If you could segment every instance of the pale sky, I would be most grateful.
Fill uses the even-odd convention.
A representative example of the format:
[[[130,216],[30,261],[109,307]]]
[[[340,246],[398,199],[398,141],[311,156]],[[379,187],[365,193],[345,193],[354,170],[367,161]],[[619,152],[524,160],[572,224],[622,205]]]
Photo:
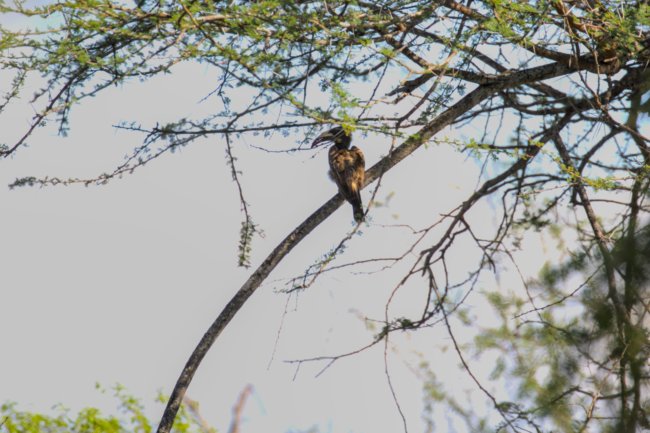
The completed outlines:
[[[95,381],[109,387],[117,381],[142,400],[156,423],[163,409],[152,401],[158,391],[169,394],[185,362],[205,330],[252,271],[290,230],[335,193],[335,186],[327,177],[326,152],[309,151],[274,155],[250,147],[292,144],[296,137],[243,137],[235,147],[250,212],[266,235],[255,239],[251,271],[235,266],[241,215],[237,192],[225,162],[224,138],[216,136],[196,143],[108,185],[7,189],[16,177],[29,176],[91,177],[113,169],[142,137],[113,129],[111,125],[123,120],[136,120],[147,126],[189,115],[200,116],[216,109],[211,101],[199,103],[211,78],[201,66],[176,67],[173,74],[143,83],[134,82],[108,91],[74,108],[69,137],[57,137],[53,123],[37,132],[14,157],[0,162],[0,208],[4,229],[0,235],[0,283],[2,287],[0,401],[17,401],[22,409],[42,412],[58,402],[75,409],[94,405],[113,413],[115,401],[94,390]],[[388,273],[352,273],[347,269],[324,275],[318,283],[291,300],[275,347],[287,299],[280,291],[286,278],[300,273],[338,242],[352,228],[351,209],[345,204],[289,255],[229,325],[202,364],[187,394],[202,404],[203,415],[221,431],[227,430],[232,405],[247,383],[256,389],[246,408],[242,432],[280,432],[317,426],[321,432],[402,431],[402,425],[384,375],[383,345],[338,362],[316,379],[324,363],[303,364],[294,380],[295,367],[283,361],[347,352],[367,344],[373,336],[359,316],[382,319],[389,293],[412,263],[411,258]],[[477,183],[478,166],[446,145],[432,145],[416,152],[386,176],[377,198],[383,201],[394,192],[388,206],[370,210],[371,223],[350,242],[339,262],[401,254],[415,239],[405,227],[382,227],[402,223],[420,229],[455,207]],[[411,432],[422,431],[422,385],[412,371],[423,358],[430,362],[438,376],[457,384],[459,396],[472,387],[458,368],[458,360],[451,351],[439,351],[450,342],[442,327],[412,335],[395,335],[388,365]],[[425,285],[411,284],[403,289],[390,310],[395,315],[421,312]],[[0,118],[5,142],[24,132],[33,109],[25,103]],[[368,167],[386,153],[388,142],[356,133],[353,142],[365,151]],[[478,208],[485,228],[492,225],[487,205]],[[473,257],[457,254],[456,262],[473,269]],[[466,398],[467,404],[480,408],[485,402]],[[481,311],[479,295],[467,300]],[[487,374],[491,366],[474,366]],[[447,129],[437,137],[457,134]],[[362,270],[377,270],[381,265],[370,265]],[[371,189],[364,190],[363,198],[366,203]],[[462,131],[470,137],[479,132]]]

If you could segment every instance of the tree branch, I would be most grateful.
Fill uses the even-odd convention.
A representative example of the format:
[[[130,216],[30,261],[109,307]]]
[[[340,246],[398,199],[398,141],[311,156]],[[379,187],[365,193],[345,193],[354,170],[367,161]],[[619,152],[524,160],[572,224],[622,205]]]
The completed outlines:
[[[232,298],[203,336],[184,367],[177,381],[164,412],[157,430],[158,433],[169,433],[183,397],[203,359],[220,334],[244,304],[277,265],[293,248],[342,204],[343,200],[339,194],[331,198],[288,235],[267,257],[253,273]],[[570,71],[569,66],[558,64],[549,64],[506,74],[494,78],[493,84],[478,87],[424,126],[418,133],[411,136],[402,144],[367,171],[365,187],[370,184],[412,153],[442,129],[449,125],[458,117],[494,94],[506,88],[561,75]]]

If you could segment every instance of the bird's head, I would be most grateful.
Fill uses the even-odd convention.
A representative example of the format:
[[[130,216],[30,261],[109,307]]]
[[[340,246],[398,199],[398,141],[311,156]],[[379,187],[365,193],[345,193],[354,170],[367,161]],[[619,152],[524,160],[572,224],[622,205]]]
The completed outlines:
[[[347,149],[349,146],[351,141],[351,137],[341,126],[337,126],[323,133],[316,138],[312,144],[312,148],[316,147],[325,142],[330,142],[334,143],[337,147]]]

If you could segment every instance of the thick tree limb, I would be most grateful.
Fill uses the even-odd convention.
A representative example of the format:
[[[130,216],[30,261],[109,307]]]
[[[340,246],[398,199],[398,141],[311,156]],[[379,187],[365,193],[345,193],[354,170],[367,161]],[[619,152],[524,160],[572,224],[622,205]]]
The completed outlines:
[[[315,228],[332,214],[344,202],[339,194],[331,198],[288,235],[266,258],[232,298],[203,336],[184,367],[177,381],[164,412],[157,433],[169,433],[185,393],[202,360],[218,337],[238,311],[277,265],[291,250]],[[562,75],[572,71],[569,66],[555,63],[495,76],[491,84],[478,87],[423,127],[418,133],[411,136],[402,144],[368,170],[366,174],[366,186],[373,182],[425,143],[438,132],[451,124],[459,116],[467,112],[480,103],[503,89]]]

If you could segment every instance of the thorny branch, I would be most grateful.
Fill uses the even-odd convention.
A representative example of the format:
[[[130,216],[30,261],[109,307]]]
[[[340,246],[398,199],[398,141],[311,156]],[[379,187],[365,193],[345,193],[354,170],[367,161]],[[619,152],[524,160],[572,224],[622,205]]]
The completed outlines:
[[[158,428],[158,433],[168,433],[183,396],[203,358],[221,332],[248,299],[275,267],[291,250],[300,241],[340,206],[342,199],[337,195],[322,206],[301,224],[276,247],[238,291],[207,331],[188,360],[174,388]],[[434,134],[452,122],[462,113],[468,111],[493,94],[503,89],[524,83],[557,76],[568,71],[567,67],[552,64],[547,66],[533,68],[509,74],[509,80],[497,79],[491,86],[480,86],[428,123],[415,135],[410,136],[406,141],[368,170],[366,174],[366,185],[372,183],[430,139]],[[468,210],[473,202],[469,201],[464,205]]]
[[[367,185],[377,181],[373,199],[383,176],[447,126],[461,127],[485,119],[483,138],[462,142],[459,149],[484,162],[482,176],[473,194],[434,224],[424,229],[404,255],[391,259],[394,264],[426,241],[432,243],[423,249],[405,276],[396,284],[387,303],[382,332],[364,348],[334,357],[319,357],[297,361],[328,361],[327,365],[384,341],[394,330],[411,330],[444,322],[465,370],[489,399],[510,428],[517,431],[516,421],[529,415],[523,411],[508,413],[473,375],[457,342],[448,319],[474,290],[483,268],[496,272],[499,254],[510,254],[506,243],[518,229],[540,229],[553,223],[549,215],[568,199],[585,213],[589,228],[577,227],[577,232],[599,251],[621,346],[605,361],[597,361],[587,348],[578,348],[589,362],[619,379],[620,419],[625,420],[622,431],[630,432],[644,420],[640,352],[634,352],[637,327],[648,311],[647,301],[636,292],[631,259],[621,264],[615,253],[615,237],[622,232],[637,247],[647,209],[642,202],[648,190],[648,141],[635,124],[642,102],[637,94],[637,112],[626,123],[619,120],[628,107],[626,98],[643,88],[650,54],[650,35],[641,13],[628,3],[553,0],[541,10],[514,3],[512,9],[495,2],[444,0],[440,2],[330,2],[323,8],[310,1],[279,2],[272,11],[262,2],[224,2],[207,7],[200,2],[139,2],[136,8],[107,2],[78,9],[71,2],[26,9],[18,3],[12,9],[27,16],[73,18],[81,27],[74,32],[60,24],[42,32],[28,32],[5,38],[0,62],[16,72],[16,78],[0,107],[4,110],[23,85],[23,77],[33,69],[46,74],[45,86],[32,99],[36,112],[26,131],[10,145],[0,145],[0,156],[14,156],[36,129],[51,116],[56,116],[64,133],[71,108],[84,99],[131,78],[153,77],[184,61],[197,60],[221,74],[213,94],[219,97],[224,110],[200,121],[184,118],[174,123],[146,128],[135,124],[122,124],[120,128],[146,134],[143,142],[114,170],[89,179],[21,178],[11,185],[102,184],[133,171],[167,153],[205,136],[224,135],[227,158],[240,196],[246,235],[254,228],[234,162],[233,141],[239,134],[295,131],[330,123],[392,136],[393,143],[386,155],[366,173]],[[168,433],[186,390],[202,360],[223,329],[281,260],[305,237],[340,206],[342,197],[334,196],[291,232],[267,257],[240,288],[207,331],[182,370],[157,431]],[[429,280],[421,314],[415,319],[389,317],[389,306],[407,280],[422,274]],[[479,265],[455,285],[449,271],[449,250],[465,237],[482,253]],[[500,220],[490,237],[480,233],[472,223],[472,209],[493,197],[499,201]],[[585,291],[582,287],[539,308],[528,295],[541,325],[570,336],[570,332],[554,325],[543,316],[556,305]],[[607,227],[594,207],[603,202],[622,207],[626,211],[613,227]],[[306,272],[296,287],[309,287],[346,243],[346,236],[322,264]],[[580,393],[588,397],[584,429],[602,397],[598,391],[568,390],[557,399]],[[245,108],[232,111],[230,99],[243,84],[257,91]],[[367,101],[347,89],[378,76]],[[325,107],[308,97],[317,89],[331,98]],[[618,201],[600,191],[629,194],[630,201]],[[502,127],[517,124],[506,144]],[[568,141],[569,131],[584,128],[583,136]],[[444,291],[439,293],[433,277],[442,273]],[[446,296],[462,286],[465,291],[453,302]],[[400,81],[388,79],[395,71],[406,75]],[[277,108],[276,117],[270,120],[263,113]],[[535,207],[535,197],[546,198],[541,206]],[[644,305],[642,313],[634,310],[633,305]],[[386,116],[386,106],[396,114]],[[153,143],[166,142],[155,150]]]

